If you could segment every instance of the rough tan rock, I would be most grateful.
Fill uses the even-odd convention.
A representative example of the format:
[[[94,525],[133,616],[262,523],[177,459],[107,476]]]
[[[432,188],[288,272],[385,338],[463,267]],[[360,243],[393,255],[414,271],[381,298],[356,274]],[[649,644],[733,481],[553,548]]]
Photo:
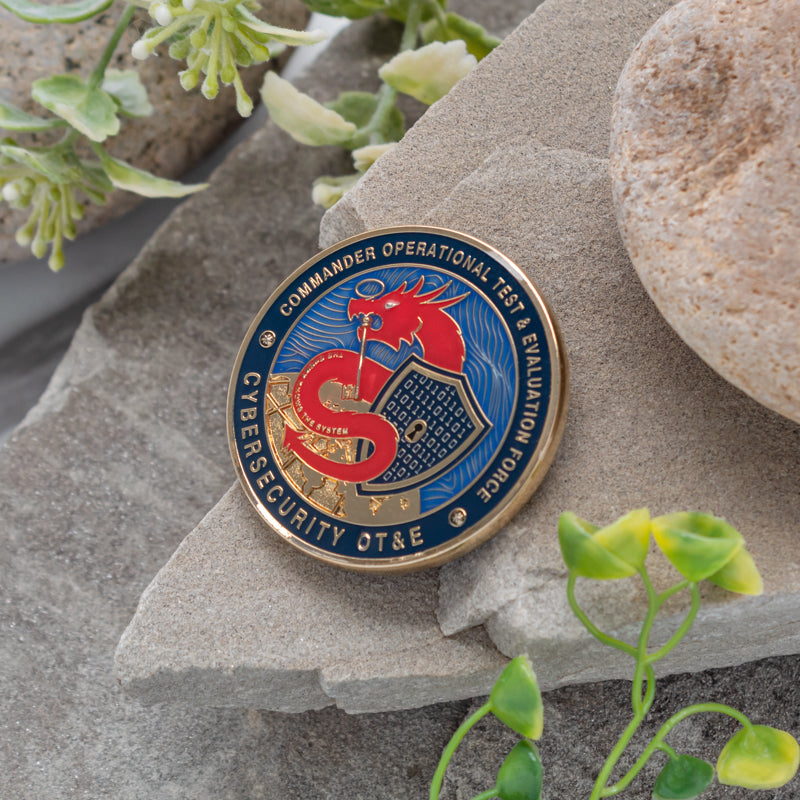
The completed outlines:
[[[612,142],[611,167],[618,221],[635,268],[657,307],[682,338],[717,372],[763,404],[796,421],[800,421],[800,193],[797,188],[800,171],[800,98],[798,42],[800,35],[800,5],[784,0],[686,0],[667,12],[640,42],[621,76],[617,90]]]
[[[109,143],[109,151],[116,156],[163,177],[176,178],[197,163],[241,121],[236,111],[234,87],[221,87],[219,96],[212,102],[205,100],[198,90],[187,93],[180,86],[177,74],[184,65],[167,57],[165,46],[158,49],[158,55],[141,62],[130,57],[130,48],[142,29],[150,24],[147,13],[138,12],[133,24],[122,38],[110,66],[117,69],[137,68],[156,111],[148,118],[124,118],[121,133]],[[0,52],[0,97],[36,114],[47,113],[30,98],[31,83],[50,74],[76,73],[86,77],[99,59],[120,13],[115,6],[109,12],[78,24],[37,25],[26,22],[0,7],[3,46]],[[29,213],[12,209],[0,202],[0,261],[29,256],[28,248],[19,248],[13,234]],[[131,209],[142,200],[137,195],[119,191],[111,195],[105,207],[90,205],[78,231],[84,232]],[[289,28],[304,28],[308,18],[308,11],[299,0],[263,0],[263,18]],[[247,92],[256,99],[262,76],[267,68],[266,64],[245,69],[242,74]],[[36,142],[42,140],[14,135],[18,141]]]

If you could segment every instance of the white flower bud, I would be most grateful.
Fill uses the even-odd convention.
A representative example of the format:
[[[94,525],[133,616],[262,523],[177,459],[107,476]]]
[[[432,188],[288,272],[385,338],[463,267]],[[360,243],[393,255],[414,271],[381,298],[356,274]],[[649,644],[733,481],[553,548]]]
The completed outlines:
[[[182,4],[185,10],[189,12],[193,11],[196,5],[196,0],[182,0]]]
[[[133,44],[131,48],[131,53],[132,57],[138,60],[145,60],[150,56],[151,52],[150,48],[144,40],[140,39]]]
[[[151,16],[162,26],[167,26],[172,22],[173,16],[171,11],[167,4],[163,3],[157,3],[151,7],[150,12]]]
[[[19,200],[21,196],[19,189],[13,181],[5,184],[2,189],[2,196],[5,201],[9,203],[13,203]]]
[[[398,91],[411,95],[422,102],[430,105],[448,93],[453,86],[477,64],[477,59],[467,51],[465,42],[461,39],[448,42],[433,42],[418,49],[401,52],[380,68],[379,73],[382,80]]]

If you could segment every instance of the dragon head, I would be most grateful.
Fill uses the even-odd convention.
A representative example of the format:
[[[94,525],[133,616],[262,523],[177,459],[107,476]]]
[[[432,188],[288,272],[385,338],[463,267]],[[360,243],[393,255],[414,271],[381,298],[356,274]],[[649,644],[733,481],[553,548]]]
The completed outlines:
[[[455,323],[444,310],[464,298],[467,294],[443,300],[436,299],[450,287],[450,282],[425,294],[419,294],[425,280],[422,276],[410,290],[406,282],[390,292],[376,297],[350,299],[348,306],[348,315],[351,320],[363,315],[370,317],[370,324],[364,327],[366,339],[381,341],[395,350],[399,350],[402,342],[412,345],[415,335],[419,338],[420,331],[424,327],[425,333],[433,336],[442,335],[446,338],[450,329]]]

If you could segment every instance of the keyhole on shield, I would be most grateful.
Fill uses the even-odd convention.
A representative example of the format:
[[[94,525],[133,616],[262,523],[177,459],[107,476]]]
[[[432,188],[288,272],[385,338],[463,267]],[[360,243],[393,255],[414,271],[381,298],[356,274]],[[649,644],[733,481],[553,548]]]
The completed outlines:
[[[423,420],[417,420],[410,424],[405,432],[404,437],[408,442],[413,443],[422,438],[427,429],[427,423]]]

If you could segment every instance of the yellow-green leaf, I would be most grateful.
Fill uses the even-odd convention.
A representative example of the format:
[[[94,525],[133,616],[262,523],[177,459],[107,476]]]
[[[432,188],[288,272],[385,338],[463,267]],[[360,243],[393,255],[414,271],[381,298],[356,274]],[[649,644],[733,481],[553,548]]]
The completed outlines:
[[[143,117],[151,115],[154,109],[147,96],[147,91],[138,74],[135,70],[125,70],[107,69],[102,85],[102,89],[112,96],[119,104],[122,113],[132,117]]]
[[[0,145],[0,153],[42,175],[55,184],[73,183],[79,181],[82,176],[80,162],[71,149],[63,150],[57,147],[47,148],[26,148],[9,144]]]
[[[124,161],[111,157],[100,148],[95,146],[95,151],[99,157],[104,171],[115,187],[150,198],[165,197],[179,198],[205,189],[209,184],[184,184],[180,182],[158,177],[146,171],[136,168]]]
[[[66,123],[60,119],[46,119],[28,113],[5,101],[0,98],[0,128],[11,131],[35,132],[60,127],[64,127]]]
[[[759,595],[763,593],[763,580],[751,555],[746,549],[742,548],[720,570],[709,577],[709,581],[729,591],[749,595]]]
[[[724,520],[708,514],[693,512],[678,512],[653,519],[652,528],[655,540],[667,558],[684,577],[693,582],[699,582],[720,571],[725,565],[743,546],[743,539],[740,533]]]
[[[602,530],[571,512],[564,512],[559,519],[559,540],[564,560],[569,569],[579,576],[601,580],[625,578],[635,574],[644,562],[649,541],[649,514],[645,508],[629,513]]]
[[[788,733],[768,726],[756,725],[749,729],[743,728],[737,732],[725,746],[720,754],[717,764],[717,773],[721,783],[753,789],[764,789],[777,788],[786,784],[794,777],[800,765],[800,747],[794,737]]]
[[[83,0],[62,4],[41,4],[25,0],[0,0],[0,5],[26,21],[34,23],[72,23],[84,20],[96,15],[110,7],[114,0]]]
[[[446,95],[456,83],[468,74],[477,63],[477,59],[467,52],[465,42],[460,39],[443,43],[436,41],[414,50],[401,51],[379,69],[379,76],[394,89],[414,97],[424,103],[430,105]]]
[[[300,143],[314,146],[345,143],[356,130],[356,126],[342,117],[339,113],[322,105],[309,96],[300,92],[288,81],[279,77],[273,72],[268,72],[261,91],[261,95],[273,121]]]
[[[638,569],[643,566],[648,552],[650,537],[650,520],[649,511],[643,508],[632,511],[622,517],[610,525],[602,528],[593,535],[594,541],[626,563],[633,567]]]
[[[338,202],[357,182],[361,176],[361,173],[354,173],[354,174],[342,176],[321,176],[314,181],[312,189],[312,200],[314,204],[321,206],[326,209],[330,208]]]

